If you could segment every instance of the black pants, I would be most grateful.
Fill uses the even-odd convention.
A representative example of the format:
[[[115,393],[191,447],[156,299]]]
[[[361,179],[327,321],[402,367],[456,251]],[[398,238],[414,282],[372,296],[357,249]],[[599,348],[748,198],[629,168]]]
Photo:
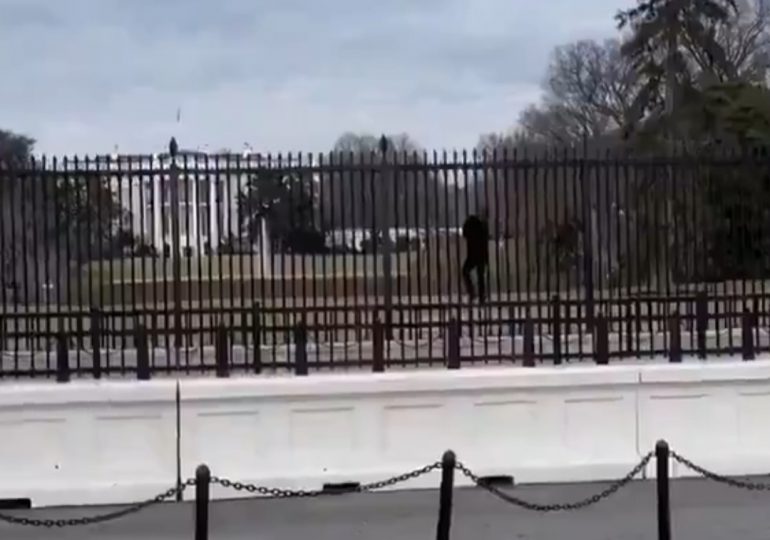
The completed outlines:
[[[466,291],[472,300],[476,298],[476,292],[471,275],[472,271],[476,270],[478,285],[478,297],[480,302],[484,302],[486,298],[486,288],[485,284],[486,272],[488,264],[488,260],[481,258],[467,257],[462,268],[462,273]]]

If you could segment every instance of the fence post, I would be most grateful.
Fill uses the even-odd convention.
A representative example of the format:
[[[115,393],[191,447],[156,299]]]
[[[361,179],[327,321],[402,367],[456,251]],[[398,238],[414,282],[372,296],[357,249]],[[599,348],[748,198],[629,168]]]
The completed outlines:
[[[209,490],[211,477],[209,468],[204,464],[197,466],[196,473],[195,496],[195,540],[208,540],[208,522]]]
[[[669,347],[669,363],[682,363],[681,323],[678,311],[675,311],[669,319],[669,330],[670,334]]]
[[[393,150],[386,136],[382,135],[379,142],[379,148],[381,155],[381,162],[380,166],[381,180],[378,185],[384,188],[384,193],[379,193],[382,197],[381,205],[382,210],[377,217],[377,228],[382,237],[381,255],[382,259],[382,272],[384,283],[383,289],[386,333],[389,341],[393,339],[393,311],[392,307],[393,299],[393,261],[392,257],[393,249],[390,232],[391,224],[391,216],[393,209],[393,188],[392,184],[395,180],[392,167],[389,158],[389,152]]]
[[[528,314],[523,324],[523,367],[535,367],[535,357],[534,334],[534,323]]]
[[[597,365],[609,365],[609,360],[608,326],[607,324],[607,320],[603,313],[599,313],[595,319],[594,330],[594,351],[595,361]]]
[[[449,322],[447,331],[448,339],[448,353],[447,368],[453,370],[460,369],[460,323],[458,319],[453,317]]]
[[[373,372],[378,373],[384,372],[384,331],[382,323],[377,315],[375,313],[373,324],[373,361],[372,368]]]
[[[253,352],[253,368],[255,374],[261,374],[262,369],[261,356],[261,307],[260,303],[255,303],[252,309],[252,338],[254,351]]]
[[[632,305],[630,302],[626,306],[626,352],[631,356],[634,350],[634,317]]]
[[[585,241],[583,253],[583,270],[585,294],[585,303],[587,330],[594,331],[595,315],[595,292],[593,242],[593,226],[592,205],[593,197],[592,192],[593,182],[586,170],[587,166],[586,162],[587,154],[586,148],[584,146],[582,158],[579,162],[579,183],[581,191],[582,221],[582,231]]]
[[[228,350],[229,346],[227,329],[223,323],[220,323],[217,327],[215,333],[215,352],[216,374],[216,378],[225,378],[229,377],[229,373]]]
[[[552,300],[552,318],[553,322],[552,327],[553,359],[554,365],[559,365],[562,363],[561,352],[561,310],[560,297],[557,295],[553,295]]]
[[[666,441],[660,439],[656,445],[655,449],[656,465],[657,509],[658,531],[658,540],[671,540],[670,508],[669,487],[669,447]]]
[[[171,158],[168,180],[170,184],[170,193],[171,213],[170,211],[172,250],[172,291],[174,315],[174,329],[175,365],[178,370],[180,366],[182,339],[182,283],[180,216],[180,198],[179,193],[180,169],[177,163],[178,143],[173,136],[169,142],[169,154]],[[164,277],[165,275],[165,262],[164,264]]]
[[[150,374],[149,357],[149,348],[146,328],[141,324],[137,324],[135,331],[135,345],[137,353],[137,380],[149,380],[151,376]]]
[[[456,458],[453,450],[447,450],[442,457],[442,473],[440,489],[439,514],[437,528],[437,540],[448,540],[450,536],[454,480],[454,473],[456,465]]]
[[[698,358],[705,360],[706,359],[707,349],[706,334],[708,326],[708,298],[705,291],[700,291],[696,296],[696,326]]]
[[[101,379],[101,357],[100,353],[101,333],[101,324],[102,316],[100,311],[97,306],[92,306],[90,320],[91,318],[91,332],[92,354],[92,363],[93,375],[95,379]]]
[[[67,341],[67,334],[63,331],[59,331],[56,338],[57,344],[57,374],[56,379],[58,383],[66,383],[70,381],[70,372],[68,352]]]
[[[640,337],[642,332],[642,304],[641,300],[638,296],[635,300],[635,322],[634,320],[635,328],[635,334],[637,337],[637,343],[641,342],[640,341]],[[637,356],[641,356],[641,348],[640,346],[638,351],[637,349]]]
[[[307,327],[304,321],[300,321],[295,327],[294,331],[295,353],[295,374],[299,376],[304,376],[308,375],[307,353]]]
[[[754,315],[746,306],[744,309],[741,320],[742,336],[742,356],[743,360],[748,361],[755,359],[753,332],[754,320]]]

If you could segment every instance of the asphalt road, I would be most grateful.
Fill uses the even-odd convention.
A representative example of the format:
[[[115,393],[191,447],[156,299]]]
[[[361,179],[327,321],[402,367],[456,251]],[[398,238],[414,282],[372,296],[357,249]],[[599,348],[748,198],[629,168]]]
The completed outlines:
[[[215,540],[346,540],[363,539],[384,540],[431,539],[435,537],[438,497],[437,491],[427,490],[291,500],[241,500],[212,503],[210,511],[210,539]],[[451,538],[458,540],[651,540],[657,538],[655,483],[640,481],[631,484],[608,499],[586,509],[561,513],[542,514],[516,508],[478,489],[456,489]],[[673,539],[680,540],[766,540],[770,537],[770,493],[752,492],[701,480],[676,480],[671,488]],[[0,537],[4,540],[193,540],[193,505],[189,503],[169,503],[108,523],[62,530],[31,528],[0,523]],[[602,484],[519,486],[512,490],[517,496],[540,502],[564,502],[578,499],[602,489]],[[71,517],[104,512],[107,508],[74,508],[13,512],[31,517]]]

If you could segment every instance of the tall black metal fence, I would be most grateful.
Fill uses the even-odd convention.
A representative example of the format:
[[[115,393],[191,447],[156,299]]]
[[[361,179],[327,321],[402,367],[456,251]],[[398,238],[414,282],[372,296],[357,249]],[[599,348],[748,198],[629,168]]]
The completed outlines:
[[[328,364],[359,360],[382,324],[387,346],[418,362],[422,355],[406,353],[441,340],[454,318],[462,338],[500,344],[500,338],[521,335],[524,321],[533,320],[539,341],[553,335],[555,323],[569,346],[594,330],[596,316],[605,316],[612,335],[633,324],[636,334],[665,332],[668,318],[680,313],[685,324],[696,320],[696,309],[705,309],[707,329],[723,342],[715,350],[726,352],[744,311],[753,312],[759,329],[767,327],[767,277],[770,260],[770,164],[763,153],[727,153],[707,156],[641,157],[562,150],[535,156],[514,152],[397,153],[384,146],[377,153],[314,155],[212,155],[183,151],[151,156],[103,156],[0,163],[0,345],[6,362],[37,351],[54,351],[57,335],[65,332],[76,350],[93,350],[92,336],[116,351],[133,346],[137,327],[146,328],[153,363],[156,348],[194,350],[204,363],[204,347],[215,345],[216,329],[224,324],[234,345],[263,348],[277,359],[303,326],[309,343],[328,350]],[[460,229],[471,214],[487,215],[489,234],[485,305],[473,307],[464,289],[462,269],[466,249]],[[632,354],[656,352],[654,336],[633,345]],[[584,357],[583,349],[572,345],[573,354]],[[757,344],[770,346],[762,332]]]

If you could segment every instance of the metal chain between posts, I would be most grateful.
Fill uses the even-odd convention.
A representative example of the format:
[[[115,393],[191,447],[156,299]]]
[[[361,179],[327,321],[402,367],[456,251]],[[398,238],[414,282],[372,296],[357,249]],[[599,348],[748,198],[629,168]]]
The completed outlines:
[[[478,486],[510,504],[529,510],[547,513],[552,512],[577,510],[585,508],[608,498],[635,479],[649,463],[655,453],[649,451],[639,463],[622,478],[614,482],[603,490],[588,497],[574,502],[545,504],[532,502],[516,497],[484,481],[471,470],[459,461],[456,465],[456,469]],[[442,462],[438,461],[405,473],[382,480],[356,486],[350,489],[332,490],[300,490],[269,487],[235,481],[215,476],[211,477],[211,483],[236,490],[261,495],[268,498],[306,498],[374,491],[420,477],[433,471],[441,469]],[[148,500],[117,510],[98,515],[74,518],[46,519],[37,519],[10,515],[0,513],[0,521],[15,525],[50,528],[62,528],[89,525],[114,520],[137,512],[170,499],[187,488],[196,484],[196,480],[192,477],[179,486],[171,488]],[[760,491],[770,491],[770,484],[764,484],[737,480],[706,470],[672,450],[670,454],[674,460],[707,478],[717,482],[744,489]]]
[[[710,480],[733,487],[745,489],[753,491],[770,491],[770,484],[757,483],[739,480],[715,473],[705,469],[680,455],[674,451],[671,451],[670,454],[673,459],[686,467]]]
[[[174,487],[167,490],[150,499],[144,501],[121,509],[93,516],[85,516],[76,518],[40,519],[30,518],[5,514],[0,514],[0,521],[15,525],[48,528],[61,528],[83,526],[100,523],[117,519],[140,511],[149,507],[163,502],[173,497],[178,493],[183,492],[187,487],[195,485],[195,479],[190,479],[178,487]]]
[[[394,477],[357,486],[348,490],[329,491],[325,490],[298,490],[269,487],[233,481],[223,478],[212,476],[211,483],[216,484],[239,491],[258,494],[270,498],[305,498],[356,493],[362,493],[377,490],[420,477],[433,471],[441,468],[441,462],[436,462]]]
[[[653,452],[649,452],[642,459],[629,473],[600,492],[578,501],[567,503],[556,503],[544,504],[531,502],[514,496],[498,488],[483,481],[462,463],[457,463],[456,468],[476,485],[481,488],[486,490],[502,500],[525,509],[541,512],[553,512],[583,509],[597,503],[610,496],[631,482],[647,465],[653,456]]]

